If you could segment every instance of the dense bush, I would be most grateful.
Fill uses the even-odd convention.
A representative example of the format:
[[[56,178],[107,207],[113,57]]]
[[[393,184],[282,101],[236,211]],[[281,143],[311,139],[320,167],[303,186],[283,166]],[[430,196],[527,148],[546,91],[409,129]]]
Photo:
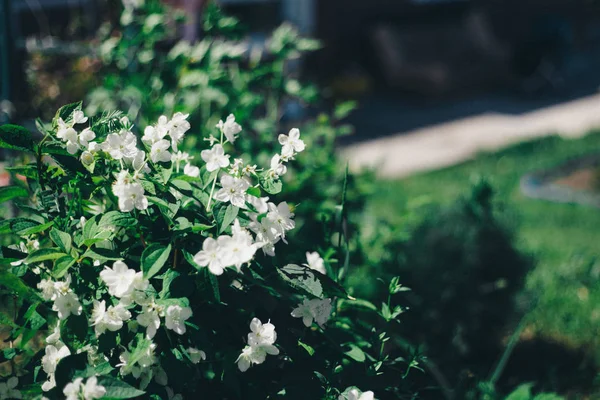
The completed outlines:
[[[290,130],[292,123],[302,130],[304,139],[314,151],[298,162],[299,168],[285,177],[290,199],[305,204],[317,218],[303,218],[311,232],[322,211],[332,212],[339,200],[344,178],[344,165],[337,160],[334,144],[337,137],[351,132],[351,128],[340,121],[354,108],[351,102],[339,104],[331,115],[323,112],[312,118],[315,110],[326,107],[317,87],[300,81],[298,58],[320,46],[317,41],[300,36],[294,27],[286,23],[277,28],[263,43],[251,41],[239,21],[222,13],[218,6],[212,2],[204,9],[199,42],[177,41],[177,23],[183,20],[180,14],[157,0],[150,0],[142,3],[126,2],[117,25],[103,28],[99,50],[104,65],[98,73],[102,85],[89,93],[86,112],[93,116],[98,110],[122,109],[132,116],[134,122],[144,125],[164,114],[185,113],[195,128],[181,146],[192,155],[198,154],[208,143],[200,139],[210,136],[219,120],[234,112],[238,123],[243,125],[250,140],[240,144],[241,153],[265,164],[275,150],[276,138],[279,132]],[[360,209],[367,191],[367,180],[351,178],[346,187],[346,201],[353,204],[353,208]]]
[[[342,226],[346,203],[326,219],[322,230],[313,232],[311,245],[324,249],[322,258],[318,253],[300,254],[287,234],[295,228],[294,214],[303,204],[273,203],[268,197],[283,195],[281,177],[294,168],[295,160],[310,152],[296,128],[278,137],[280,148],[265,167],[230,159],[238,144],[247,139],[243,129],[230,118],[215,130],[216,140],[194,160],[177,149],[190,126],[183,113],[164,118],[140,131],[120,112],[103,112],[99,118],[86,118],[79,103],[60,108],[51,124],[37,123],[45,138],[37,143],[25,129],[12,125],[0,126],[0,146],[29,154],[33,161],[12,170],[27,178],[27,183],[1,189],[0,201],[15,201],[23,215],[0,222],[0,233],[12,237],[13,245],[2,247],[0,284],[12,295],[15,315],[0,314],[2,321],[12,327],[3,357],[13,364],[13,376],[0,386],[11,397],[18,391],[26,398],[163,398],[283,398],[372,399],[374,390],[379,398],[413,398],[407,377],[409,370],[418,366],[418,359],[388,345],[388,331],[398,320],[390,318],[391,298],[403,289],[396,278],[389,285],[385,308],[347,296],[342,271],[349,268],[348,247]],[[47,330],[42,351],[32,344]],[[334,232],[340,238],[336,245],[328,245]]]

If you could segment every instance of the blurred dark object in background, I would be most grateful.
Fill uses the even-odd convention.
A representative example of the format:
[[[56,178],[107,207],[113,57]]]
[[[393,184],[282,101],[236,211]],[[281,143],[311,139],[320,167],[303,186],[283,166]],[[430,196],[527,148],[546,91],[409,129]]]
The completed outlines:
[[[582,0],[535,0],[517,1],[483,0],[475,1],[453,0],[404,0],[400,1],[374,0],[366,2],[361,0],[330,0],[318,2],[318,36],[326,43],[317,63],[327,79],[335,80],[346,74],[352,74],[358,64],[382,87],[428,96],[445,95],[511,85],[526,92],[542,90],[547,86],[553,88],[565,85],[569,60],[574,53],[599,49],[600,14],[597,2]]]

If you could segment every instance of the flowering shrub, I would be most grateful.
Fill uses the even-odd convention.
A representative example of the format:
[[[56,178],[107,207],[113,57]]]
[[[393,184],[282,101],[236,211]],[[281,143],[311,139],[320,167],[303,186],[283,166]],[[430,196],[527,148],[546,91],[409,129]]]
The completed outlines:
[[[390,285],[390,292],[381,308],[346,295],[340,270],[348,267],[347,246],[342,239],[323,253],[308,252],[305,259],[290,258],[294,244],[287,241],[288,232],[295,228],[295,205],[274,198],[283,196],[281,179],[307,148],[297,128],[278,136],[279,150],[266,166],[231,157],[245,133],[232,115],[217,124],[198,160],[178,149],[190,126],[185,115],[161,116],[156,123],[144,128],[142,135],[121,112],[105,112],[95,118],[87,118],[78,103],[60,108],[51,124],[37,123],[45,137],[37,144],[25,129],[10,124],[0,127],[0,147],[30,153],[36,161],[12,170],[27,178],[27,187],[7,187],[0,194],[2,202],[28,196],[29,202],[15,202],[23,212],[22,217],[0,221],[0,233],[13,235],[15,245],[2,248],[0,284],[15,295],[15,318],[2,317],[12,328],[10,349],[3,356],[14,363],[13,376],[0,386],[9,396],[26,398],[111,399],[140,398],[169,399],[194,398],[314,398],[351,399],[398,398],[410,392],[406,373],[417,365],[417,360],[387,345],[386,325],[397,321],[390,316],[392,294],[400,292],[397,278]],[[324,227],[323,237],[330,237],[339,223],[332,217]],[[39,332],[44,334],[43,351],[28,344]],[[344,264],[335,261],[347,257]]]
[[[262,45],[245,38],[242,24],[237,19],[223,14],[214,1],[204,8],[200,39],[195,43],[177,40],[176,23],[182,15],[158,0],[147,0],[143,2],[125,2],[118,24],[102,29],[97,49],[104,64],[97,74],[101,83],[88,95],[86,113],[93,115],[103,110],[124,109],[133,122],[141,126],[150,125],[164,114],[184,113],[195,128],[194,133],[186,136],[181,149],[196,157],[209,143],[201,139],[214,133],[214,126],[227,115],[234,113],[236,121],[244,127],[246,136],[253,138],[235,144],[240,153],[265,166],[278,151],[277,134],[294,127],[290,120],[298,119],[297,110],[303,110],[306,118],[299,124],[304,142],[311,147],[311,151],[296,160],[297,167],[281,178],[286,183],[288,200],[305,205],[298,213],[298,229],[294,233],[300,246],[311,239],[311,232],[319,228],[321,213],[333,211],[338,203],[344,179],[344,166],[336,156],[335,142],[338,137],[351,132],[351,128],[340,121],[354,108],[351,102],[339,104],[331,115],[324,113],[310,119],[306,107],[317,104],[323,110],[318,88],[299,79],[297,71],[290,71],[289,65],[297,62],[298,57],[320,47],[317,41],[303,37],[289,24],[284,24],[272,32]],[[346,201],[355,210],[361,209],[368,189],[368,180],[349,177],[346,187]],[[303,252],[316,250],[306,247]]]

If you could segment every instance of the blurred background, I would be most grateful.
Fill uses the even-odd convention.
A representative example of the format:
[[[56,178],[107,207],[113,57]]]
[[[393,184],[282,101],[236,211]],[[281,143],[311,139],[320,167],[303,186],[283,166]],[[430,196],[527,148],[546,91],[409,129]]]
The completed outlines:
[[[376,300],[382,287],[367,283],[366,276],[395,277],[413,290],[402,295],[403,312],[395,336],[397,342],[427,356],[415,387],[439,388],[422,392],[422,398],[492,399],[490,392],[506,394],[528,382],[532,391],[510,400],[528,400],[541,389],[574,399],[600,399],[600,234],[600,2],[593,0],[125,0],[0,0],[0,123],[21,123],[34,129],[36,116],[47,122],[61,105],[82,100],[88,116],[104,109],[124,109],[140,127],[171,111],[191,112],[192,125],[203,135],[230,112],[260,140],[274,137],[283,127],[301,125],[319,148],[292,179],[297,188],[296,203],[315,208],[332,207],[328,199],[341,192],[345,162],[353,173],[347,197],[356,210],[349,219],[354,235],[349,279],[355,294]],[[0,153],[0,186],[14,179],[12,154]],[[191,138],[186,148],[199,150],[203,141]]]

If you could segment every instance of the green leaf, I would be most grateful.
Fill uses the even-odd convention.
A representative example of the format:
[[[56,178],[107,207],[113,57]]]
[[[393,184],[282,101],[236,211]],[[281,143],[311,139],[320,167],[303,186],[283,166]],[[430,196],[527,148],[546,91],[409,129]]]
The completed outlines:
[[[25,236],[41,232],[52,226],[54,222],[49,222],[45,224],[29,219],[23,218],[15,218],[2,223],[0,229],[1,233],[4,233],[6,229],[6,223],[8,223],[11,232],[20,236]]]
[[[18,186],[10,186],[6,187],[0,187],[0,203],[11,200],[15,198],[19,198],[28,197],[29,193],[26,189]]]
[[[512,393],[507,396],[505,400],[530,400],[531,398],[531,390],[533,386],[533,384],[529,383],[525,383],[516,388]]]
[[[52,123],[53,128],[58,128],[58,119],[61,118],[66,124],[72,120],[72,115],[74,111],[82,109],[82,102],[71,103],[60,108],[56,113]]]
[[[216,301],[220,303],[221,301],[220,291],[219,284],[217,277],[208,270],[208,268],[204,268],[205,272],[208,276],[209,281]]]
[[[128,213],[124,213],[119,211],[109,211],[102,216],[99,222],[98,226],[99,228],[106,227],[114,226],[121,227],[128,227],[137,225],[137,220]]]
[[[26,129],[20,126],[8,124],[0,126],[0,148],[4,148],[12,150],[16,150],[28,152],[35,152],[35,145],[31,133]]]
[[[37,292],[31,288],[24,282],[18,277],[8,272],[4,271],[0,271],[0,287],[4,287],[15,292],[17,295],[21,296],[30,300],[35,300],[39,299]]]
[[[137,397],[141,396],[146,393],[132,386],[121,380],[119,380],[109,376],[102,376],[98,378],[98,384],[104,387],[106,391],[104,398],[113,399],[128,399]]]
[[[219,227],[219,234],[225,231],[235,219],[238,216],[239,208],[230,204],[225,208],[221,208],[218,213],[216,217],[217,222]]]
[[[5,169],[10,172],[16,174],[24,176],[30,179],[34,179],[34,180],[38,178],[38,173],[36,164],[31,163],[33,164],[29,164],[21,166],[6,167]]]
[[[172,269],[168,269],[164,275],[163,273],[163,285],[162,289],[158,295],[162,298],[167,298],[171,296],[171,285],[176,278],[180,276],[180,274]]]
[[[72,257],[68,255],[56,259],[52,274],[56,279],[59,279],[66,274],[71,266],[75,264],[76,260]]]
[[[102,216],[98,215],[90,219],[85,222],[82,232],[82,237],[83,241],[96,238],[97,234],[100,232],[99,227],[99,222]]]
[[[251,187],[246,190],[246,193],[255,197],[259,198],[261,197],[261,193],[260,188],[256,187]]]
[[[347,101],[336,105],[334,112],[334,117],[339,120],[343,119],[349,115],[357,106],[357,103],[354,101]]]
[[[137,334],[137,343],[136,348],[132,350],[128,361],[129,365],[133,365],[143,357],[147,354],[147,350],[151,347],[152,341],[146,338],[144,334]]]
[[[37,250],[33,252],[28,255],[24,262],[27,264],[36,263],[48,260],[52,260],[57,259],[66,255],[67,254],[63,252],[57,248],[43,248]]]
[[[274,195],[280,193],[282,189],[282,183],[280,179],[275,180],[272,178],[264,175],[262,176],[261,176],[259,180],[260,184],[264,191],[270,194]]]
[[[315,297],[323,298],[323,288],[320,282],[315,275],[315,272],[306,267],[293,264],[288,264],[282,268],[278,268],[277,271],[282,278],[292,287],[302,290]]]
[[[60,231],[55,226],[50,232],[49,236],[54,243],[64,252],[68,254],[71,250],[72,246],[72,238],[68,233]]]
[[[347,356],[358,362],[364,362],[366,358],[365,354],[359,347],[352,343],[347,343],[346,345],[350,347],[351,349],[345,353]]]
[[[58,388],[64,388],[68,383],[72,382],[78,373],[86,370],[88,358],[88,352],[83,352],[78,354],[72,354],[60,360],[58,363],[55,374],[55,378]],[[63,331],[61,328],[61,340]]]
[[[307,353],[311,356],[313,356],[315,352],[314,348],[309,345],[304,343],[300,340],[298,340],[298,345],[307,351]]]
[[[53,226],[54,223],[55,222],[51,221],[43,224],[38,224],[38,225],[27,229],[21,230],[19,234],[21,236],[26,236],[36,234],[44,231]]]
[[[193,224],[191,227],[191,231],[194,233],[196,233],[204,231],[210,229],[214,227],[214,225],[209,225],[197,223],[198,224]]]
[[[121,260],[122,258],[120,255],[110,250],[101,248],[94,249],[89,249],[83,254],[82,258],[90,258],[93,260],[97,260],[102,263],[111,260]]]
[[[155,275],[160,272],[163,267],[168,259],[171,251],[171,245],[165,246],[157,243],[153,243],[144,250],[141,257],[141,263],[145,279],[150,279]]]

